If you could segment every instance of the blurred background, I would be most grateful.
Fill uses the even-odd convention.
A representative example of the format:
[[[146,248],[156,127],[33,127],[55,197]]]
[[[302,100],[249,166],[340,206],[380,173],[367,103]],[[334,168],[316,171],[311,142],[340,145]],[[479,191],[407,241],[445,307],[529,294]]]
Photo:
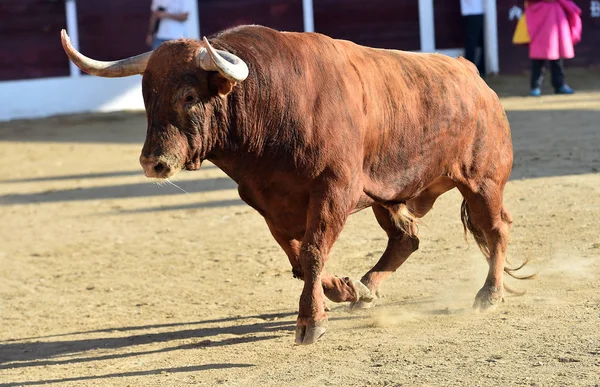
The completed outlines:
[[[77,68],[70,64],[60,45],[59,31],[66,27],[74,43],[85,55],[102,60],[118,59],[148,51],[145,38],[151,12],[151,0],[1,0],[0,7],[0,120],[48,116],[54,114],[143,108],[140,91],[140,83],[138,77],[108,80],[82,76]],[[197,38],[240,24],[260,24],[287,31],[315,31],[368,46],[459,55],[464,47],[465,31],[459,0],[186,0],[190,15],[185,23],[186,37]],[[523,2],[519,0],[487,0],[485,44],[487,68],[490,73],[512,74],[528,71],[530,65],[526,46],[514,46],[511,40],[517,21],[522,12]],[[599,61],[600,53],[600,0],[575,0],[582,9],[583,41],[577,46],[575,59],[567,61],[567,67],[587,67]],[[46,95],[52,89],[52,98],[37,98]]]

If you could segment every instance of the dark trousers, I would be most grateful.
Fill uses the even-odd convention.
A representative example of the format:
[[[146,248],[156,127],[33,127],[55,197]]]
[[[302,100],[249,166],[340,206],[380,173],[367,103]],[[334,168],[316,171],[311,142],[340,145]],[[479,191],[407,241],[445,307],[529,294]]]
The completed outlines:
[[[532,59],[531,85],[531,89],[542,88],[544,78],[544,74],[546,69],[546,60]],[[549,61],[551,70],[552,84],[555,89],[557,89],[561,87],[565,84],[563,67],[562,64],[562,60],[553,60]]]
[[[464,57],[475,64],[479,71],[481,76],[485,76],[486,72],[485,64],[484,39],[484,15],[469,15],[464,17],[466,26],[466,40]],[[480,55],[477,55],[477,48],[480,47]]]

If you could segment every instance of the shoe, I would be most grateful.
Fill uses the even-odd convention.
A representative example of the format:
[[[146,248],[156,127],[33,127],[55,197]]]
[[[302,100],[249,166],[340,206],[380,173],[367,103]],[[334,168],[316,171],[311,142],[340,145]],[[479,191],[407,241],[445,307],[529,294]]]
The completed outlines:
[[[566,85],[564,85],[559,88],[555,89],[555,93],[558,94],[574,94],[574,90],[568,86]]]
[[[539,88],[534,88],[533,90],[532,88],[529,94],[529,95],[533,97],[540,97],[541,95],[541,89]]]

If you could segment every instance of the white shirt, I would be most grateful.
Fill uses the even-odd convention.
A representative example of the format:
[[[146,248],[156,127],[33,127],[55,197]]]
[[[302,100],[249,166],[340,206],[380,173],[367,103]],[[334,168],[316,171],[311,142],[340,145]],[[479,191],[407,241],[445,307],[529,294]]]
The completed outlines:
[[[156,34],[156,38],[168,40],[173,39],[178,39],[185,36],[186,27],[184,22],[171,19],[160,19],[159,28]],[[158,11],[159,6],[160,7],[164,8],[164,12],[173,13],[189,13],[190,11],[188,4],[188,0],[152,0],[151,11]]]
[[[479,15],[484,14],[484,0],[460,0],[461,12],[463,16],[475,15]]]

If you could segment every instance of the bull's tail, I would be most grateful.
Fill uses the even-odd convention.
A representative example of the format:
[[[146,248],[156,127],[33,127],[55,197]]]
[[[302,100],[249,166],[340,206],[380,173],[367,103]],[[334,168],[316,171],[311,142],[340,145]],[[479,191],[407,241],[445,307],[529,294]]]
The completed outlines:
[[[467,235],[469,230],[471,232],[479,248],[489,262],[490,256],[490,251],[483,231],[472,222],[467,202],[463,199],[461,207],[461,219],[463,224],[465,240],[468,242]],[[508,266],[504,265],[504,272],[510,276],[516,279],[522,280],[536,278],[537,273],[522,275],[516,274],[516,272],[526,266],[529,260],[525,259],[518,267],[512,268]],[[521,295],[525,294],[525,291],[512,288],[505,285],[505,289],[512,294]],[[512,221],[507,213],[503,210],[502,215],[502,220],[510,224]]]
[[[479,248],[488,261],[490,258],[490,254],[488,245],[484,235],[483,231],[476,226],[472,223],[471,218],[466,200],[463,199],[461,207],[461,220],[463,224],[465,241],[468,243],[468,231],[470,231],[474,238]]]

